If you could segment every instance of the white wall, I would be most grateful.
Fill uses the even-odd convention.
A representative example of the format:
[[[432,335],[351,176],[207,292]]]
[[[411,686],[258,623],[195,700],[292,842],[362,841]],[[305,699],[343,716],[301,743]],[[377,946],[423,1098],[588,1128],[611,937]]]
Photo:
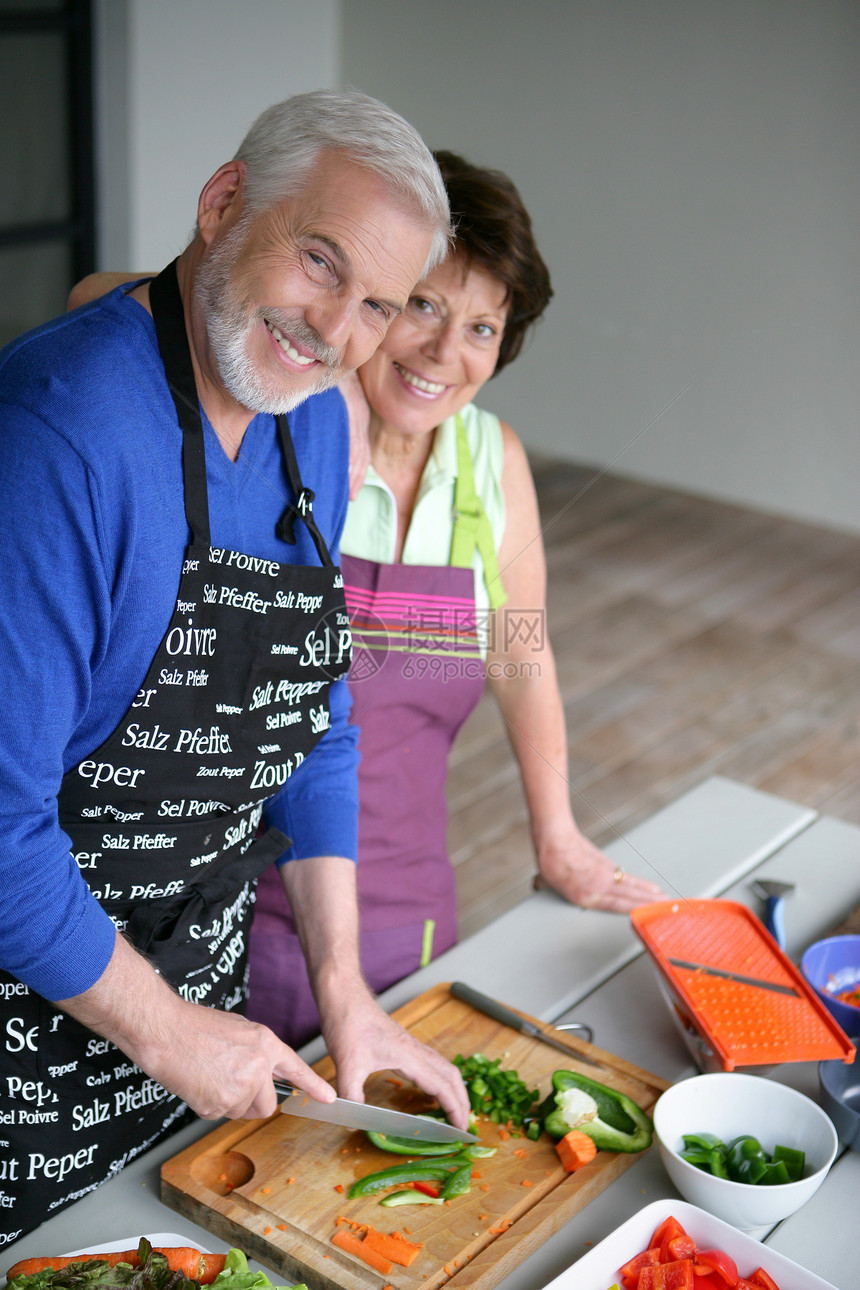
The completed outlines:
[[[428,142],[509,171],[531,209],[558,294],[533,346],[483,399],[511,421],[531,448],[725,498],[860,531],[860,255],[857,248],[860,187],[860,6],[853,0],[403,0],[344,0],[343,80],[389,101],[421,130]]]
[[[148,0],[99,0],[96,13],[98,148],[101,238],[99,268],[158,268],[182,250],[194,225],[199,191],[218,166],[232,156],[256,115],[268,106],[297,92],[338,85],[341,0]]]

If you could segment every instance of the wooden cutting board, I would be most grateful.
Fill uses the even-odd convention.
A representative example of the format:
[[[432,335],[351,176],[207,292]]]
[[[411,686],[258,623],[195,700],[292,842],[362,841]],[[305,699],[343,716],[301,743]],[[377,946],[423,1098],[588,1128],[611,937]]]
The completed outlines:
[[[363,1133],[278,1113],[267,1120],[228,1122],[162,1165],[161,1197],[168,1205],[292,1281],[305,1281],[312,1290],[382,1290],[438,1290],[439,1286],[492,1288],[639,1157],[600,1151],[589,1165],[569,1176],[562,1170],[551,1140],[545,1134],[536,1142],[503,1133],[488,1121],[479,1123],[480,1140],[499,1149],[494,1157],[476,1161],[471,1193],[442,1206],[381,1207],[377,1197],[349,1200],[346,1195],[354,1180],[404,1159],[375,1149]],[[451,996],[447,985],[438,985],[392,1014],[406,1029],[450,1058],[480,1052],[490,1059],[498,1058],[544,1096],[555,1068],[574,1069],[624,1092],[649,1113],[667,1082],[576,1038],[554,1031],[570,1047],[570,1056],[502,1025]],[[386,1278],[331,1244],[338,1216],[388,1232],[408,1230],[408,1239],[424,1246],[410,1268],[395,1266]],[[430,1106],[423,1094],[382,1071],[367,1081],[367,1101],[418,1113]],[[332,1082],[336,1071],[326,1057],[314,1067]]]

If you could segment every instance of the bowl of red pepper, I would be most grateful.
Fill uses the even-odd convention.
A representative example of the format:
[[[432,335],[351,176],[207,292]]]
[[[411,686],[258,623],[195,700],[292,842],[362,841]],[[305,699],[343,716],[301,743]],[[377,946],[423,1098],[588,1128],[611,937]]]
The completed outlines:
[[[860,935],[839,935],[820,940],[807,947],[801,962],[801,972],[845,1033],[852,1039],[860,1038]]]
[[[839,1146],[833,1122],[820,1106],[793,1088],[766,1077],[730,1072],[701,1075],[679,1082],[662,1094],[653,1111],[654,1129],[661,1160],[673,1184],[684,1198],[745,1232],[771,1227],[795,1212],[815,1194],[829,1171]]]

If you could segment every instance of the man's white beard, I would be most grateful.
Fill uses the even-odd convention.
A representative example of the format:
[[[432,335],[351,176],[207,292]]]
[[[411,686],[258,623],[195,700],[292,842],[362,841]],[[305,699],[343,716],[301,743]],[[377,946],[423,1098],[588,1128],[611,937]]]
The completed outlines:
[[[231,278],[232,265],[246,237],[247,227],[241,220],[204,258],[199,268],[194,285],[195,300],[202,311],[206,326],[208,343],[215,358],[221,379],[229,394],[242,406],[255,413],[286,414],[309,397],[335,385],[344,376],[340,352],[325,344],[314,330],[300,319],[290,317],[285,311],[257,309],[249,312],[236,293]],[[288,376],[278,379],[277,375],[261,372],[249,359],[247,350],[251,333],[262,323],[265,318],[316,356],[322,364],[313,383],[298,390],[287,389]]]

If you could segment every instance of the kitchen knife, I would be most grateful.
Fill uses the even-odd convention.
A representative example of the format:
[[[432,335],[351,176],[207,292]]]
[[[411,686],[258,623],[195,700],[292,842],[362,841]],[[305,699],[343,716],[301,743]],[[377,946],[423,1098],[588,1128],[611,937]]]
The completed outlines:
[[[283,1081],[274,1080],[277,1093],[286,1095],[279,1108],[283,1113],[339,1125],[346,1128],[373,1131],[394,1136],[431,1141],[469,1144],[479,1141],[477,1136],[441,1121],[337,1097],[332,1103],[323,1103],[310,1098],[307,1094]]]
[[[726,979],[769,991],[796,996],[798,992],[794,987],[764,980],[714,967],[670,957],[667,961],[674,966],[706,975]]]
[[[452,995],[499,1022],[519,1032],[539,1040],[565,1053],[567,1056],[594,1066],[603,1067],[602,1063],[584,1054],[504,1005],[461,982],[452,982],[449,988]]]
[[[785,950],[786,946],[784,907],[785,897],[794,892],[796,884],[765,879],[756,879],[751,884],[751,888],[759,898],[765,901],[765,912],[762,921],[775,940],[780,949]]]

